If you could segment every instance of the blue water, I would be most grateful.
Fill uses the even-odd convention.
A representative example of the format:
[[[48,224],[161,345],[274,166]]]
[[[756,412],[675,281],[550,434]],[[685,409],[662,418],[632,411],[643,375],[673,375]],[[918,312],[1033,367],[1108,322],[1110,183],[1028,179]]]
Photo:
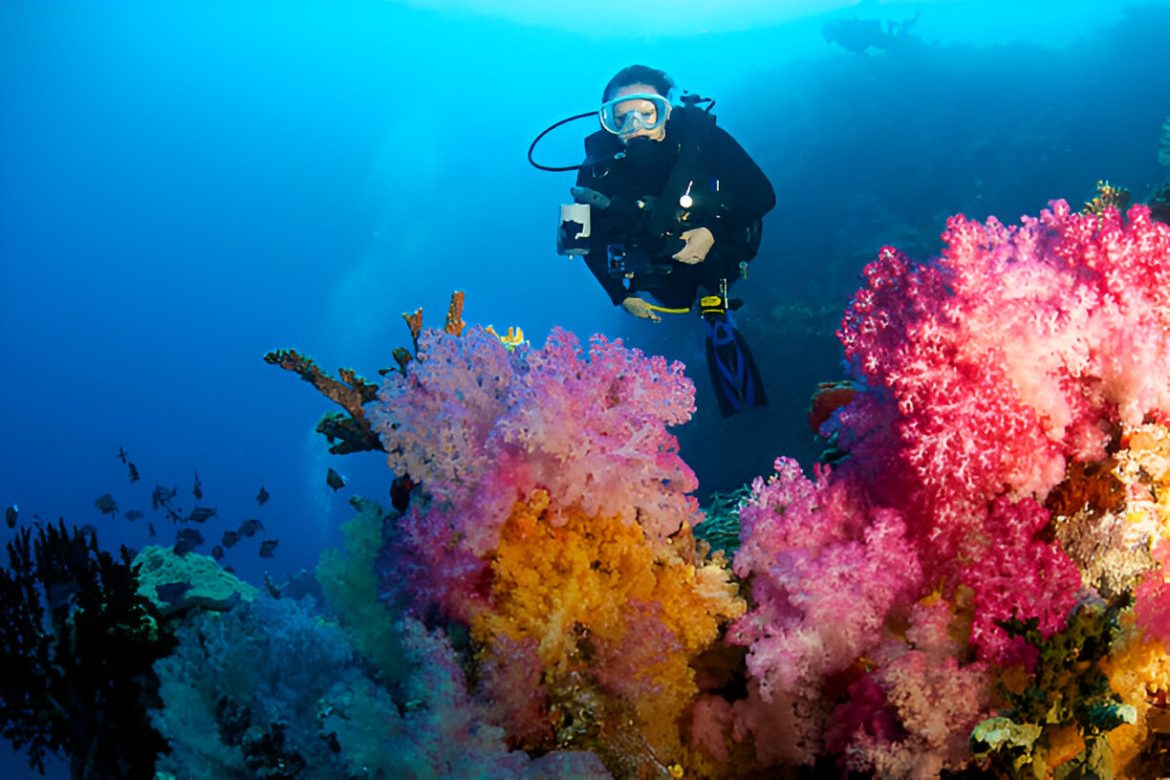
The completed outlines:
[[[687,362],[698,387],[700,412],[679,434],[704,493],[732,488],[768,470],[779,453],[812,463],[820,447],[803,420],[812,388],[841,374],[833,331],[861,268],[885,241],[923,258],[937,249],[944,218],[954,212],[1013,221],[1059,196],[1079,204],[1103,177],[1144,198],[1170,171],[1157,165],[1159,127],[1170,112],[1170,3],[730,3],[725,15],[682,14],[671,4],[570,6],[557,18],[503,2],[511,14],[468,10],[472,3],[84,3],[3,1],[0,13],[0,504],[19,504],[21,523],[38,517],[97,525],[103,544],[146,545],[148,519],[166,544],[175,531],[148,510],[155,485],[176,486],[187,507],[197,471],[208,503],[220,511],[204,530],[209,539],[246,517],[259,517],[280,546],[274,559],[260,559],[255,539],[229,551],[224,561],[253,581],[310,567],[350,513],[345,499],[357,493],[385,502],[389,476],[377,455],[333,457],[311,427],[330,404],[294,376],[261,361],[268,349],[293,346],[332,370],[347,365],[372,378],[409,335],[399,315],[422,305],[426,323],[440,325],[452,289],[467,291],[467,322],[521,327],[537,342],[556,324],[586,335],[597,330]],[[553,253],[557,209],[572,175],[541,173],[524,161],[532,137],[558,119],[593,108],[608,77],[633,61],[664,68],[685,88],[717,99],[718,120],[758,160],[779,194],[738,320],[760,360],[772,402],[769,409],[724,421],[715,409],[702,363],[701,327],[689,318],[652,327],[614,310],[584,267]],[[912,51],[850,53],[822,38],[822,25],[837,18],[910,18],[919,9]],[[559,130],[537,149],[544,163],[573,164],[591,123]],[[134,523],[100,514],[93,501],[104,493],[148,516]],[[350,481],[336,494],[323,481],[330,466]],[[130,484],[118,448],[124,447],[143,478]],[[24,761],[14,756],[1,776],[18,777]],[[262,508],[253,499],[262,483],[273,498]]]

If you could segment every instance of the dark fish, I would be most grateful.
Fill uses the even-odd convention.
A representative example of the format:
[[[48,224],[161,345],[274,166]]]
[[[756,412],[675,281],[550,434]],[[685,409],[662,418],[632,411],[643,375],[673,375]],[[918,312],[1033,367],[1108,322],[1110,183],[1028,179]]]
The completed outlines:
[[[346,485],[344,478],[333,469],[329,467],[326,478],[326,484],[336,491]]]
[[[127,510],[124,514],[124,518],[132,522],[142,518],[144,516],[143,512],[135,509],[130,509],[132,510]]]
[[[124,449],[124,448],[120,446],[117,455],[120,461],[124,464],[128,463],[128,455]]]
[[[267,573],[264,576],[264,580],[267,592],[274,599],[278,599],[282,597],[282,591],[280,587],[275,584]]]
[[[201,500],[203,496],[202,486],[200,478],[197,471],[195,471],[194,476],[193,495],[197,500]]]
[[[186,518],[186,522],[202,523],[206,521],[217,514],[217,510],[212,507],[202,507],[196,506]]]
[[[253,518],[249,518],[242,522],[238,530],[239,534],[245,537],[251,537],[264,528],[260,520]]]
[[[197,529],[191,528],[182,528],[178,532],[173,550],[176,555],[183,555],[193,550],[205,541],[203,536]]]
[[[97,532],[95,527],[91,524],[83,524],[78,530],[79,536],[87,536],[96,539]]]
[[[17,504],[7,506],[6,511],[6,518],[7,526],[11,529],[15,527],[17,523],[19,510]]]
[[[131,483],[139,481],[140,477],[139,473],[134,463],[127,463],[128,467],[128,476]]]
[[[156,511],[167,505],[169,501],[175,497],[177,493],[177,488],[167,488],[161,485],[156,485],[152,495],[153,509]]]
[[[156,593],[159,600],[165,603],[172,604],[178,603],[188,591],[192,589],[192,584],[188,582],[172,582],[154,586]]]
[[[240,533],[232,530],[225,531],[221,540],[222,547],[231,548],[240,540]]]
[[[216,545],[211,552],[212,557],[217,561],[221,560],[224,556],[224,550],[222,546]]]
[[[276,539],[262,541],[259,550],[259,556],[263,558],[269,558],[273,557],[275,551],[280,541]]]
[[[258,505],[262,506],[269,500],[270,496],[269,492],[266,489],[262,483],[256,498]]]
[[[99,497],[95,500],[94,505],[103,514],[113,514],[117,512],[117,505],[112,495],[107,493]]]
[[[148,523],[148,537],[153,539],[156,535],[156,531],[152,523]]]

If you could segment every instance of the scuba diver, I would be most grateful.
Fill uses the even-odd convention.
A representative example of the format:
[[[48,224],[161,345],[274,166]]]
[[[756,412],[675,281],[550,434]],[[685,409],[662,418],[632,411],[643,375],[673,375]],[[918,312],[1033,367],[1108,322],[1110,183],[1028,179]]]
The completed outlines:
[[[822,26],[822,34],[827,42],[838,45],[852,53],[864,55],[871,49],[882,51],[892,51],[918,41],[910,32],[920,17],[921,12],[919,8],[913,17],[903,20],[858,19],[858,18],[833,20]]]
[[[746,278],[748,265],[759,249],[763,216],[776,205],[772,185],[754,161],[726,131],[716,126],[712,100],[684,93],[676,105],[670,100],[677,88],[665,72],[635,64],[618,72],[604,89],[600,110],[564,119],[541,132],[529,149],[529,162],[546,171],[578,170],[576,184],[571,190],[574,203],[562,206],[557,245],[558,254],[581,257],[613,302],[637,317],[660,322],[660,314],[687,314],[697,302],[706,327],[707,362],[723,416],[767,403],[759,372],[748,347],[730,315],[742,302],[728,297],[728,288],[737,278]],[[543,136],[561,124],[599,114],[601,129],[585,138],[585,160],[579,165],[553,168],[535,163],[531,153]]]

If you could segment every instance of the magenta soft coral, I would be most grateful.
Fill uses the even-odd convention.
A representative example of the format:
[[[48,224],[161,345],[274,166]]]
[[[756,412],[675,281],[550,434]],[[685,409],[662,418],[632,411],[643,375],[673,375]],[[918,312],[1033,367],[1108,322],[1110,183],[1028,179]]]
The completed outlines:
[[[930,539],[945,558],[957,553],[968,528],[963,520],[998,495],[1042,497],[1063,478],[1068,459],[1099,460],[1110,435],[1110,427],[1120,419],[1132,423],[1151,413],[1164,416],[1170,407],[1170,385],[1154,378],[1170,375],[1168,283],[1170,228],[1150,221],[1145,207],[1135,205],[1126,221],[1113,211],[1102,216],[1074,214],[1059,200],[1039,217],[1008,228],[992,218],[983,224],[958,216],[949,220],[942,257],[927,266],[915,266],[895,250],[886,247],[866,270],[867,286],[857,293],[839,332],[847,354],[870,389],[889,393],[889,406],[870,410],[890,417],[897,439],[886,457],[892,467],[914,475],[910,482],[898,476],[906,491],[900,503],[920,510],[911,519],[912,532]]]
[[[1081,584],[1080,571],[1057,544],[1036,538],[1049,523],[1050,513],[1032,499],[1015,502],[1002,498],[996,500],[985,522],[983,536],[990,541],[978,559],[967,562],[958,579],[973,591],[974,612],[970,640],[981,659],[999,663],[1021,662],[1030,667],[1035,660],[1036,650],[1021,638],[1010,636],[1000,623],[1015,618],[1024,621],[1035,618],[1039,631],[1046,637],[1064,628],[1068,616],[1075,605]]]
[[[1170,582],[1167,582],[1167,572],[1170,568],[1170,542],[1160,538],[1153,546],[1152,555],[1158,565],[1143,576],[1135,591],[1135,616],[1137,623],[1149,638],[1162,641],[1170,651]]]

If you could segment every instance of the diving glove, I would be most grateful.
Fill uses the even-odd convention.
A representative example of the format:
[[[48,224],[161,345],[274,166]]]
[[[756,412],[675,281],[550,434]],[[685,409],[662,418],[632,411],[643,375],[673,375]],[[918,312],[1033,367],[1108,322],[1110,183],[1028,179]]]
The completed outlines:
[[[636,296],[631,296],[626,298],[622,302],[622,306],[626,311],[634,316],[641,318],[649,319],[654,322],[661,322],[661,317],[655,313],[648,302]]]

